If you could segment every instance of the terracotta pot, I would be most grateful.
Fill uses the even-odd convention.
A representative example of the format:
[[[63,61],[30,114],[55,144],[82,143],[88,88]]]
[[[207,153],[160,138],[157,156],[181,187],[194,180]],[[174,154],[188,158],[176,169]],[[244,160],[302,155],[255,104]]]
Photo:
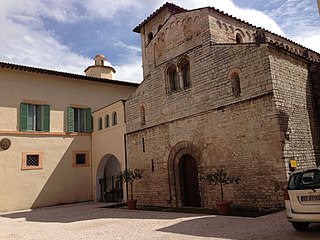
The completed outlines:
[[[233,202],[230,201],[226,202],[216,202],[216,207],[219,214],[224,215],[228,215],[230,212],[231,207],[230,209],[230,207],[232,203]]]
[[[137,201],[138,200],[127,200],[127,203],[128,209],[136,209]]]

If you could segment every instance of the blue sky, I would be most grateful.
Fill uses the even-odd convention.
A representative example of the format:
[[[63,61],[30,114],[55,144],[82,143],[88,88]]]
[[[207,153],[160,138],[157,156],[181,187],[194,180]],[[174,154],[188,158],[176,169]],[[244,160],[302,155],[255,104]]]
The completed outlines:
[[[142,82],[140,35],[131,31],[154,11],[165,3],[165,1],[155,0],[84,0],[34,0],[30,1],[22,0],[0,0],[0,24],[1,28],[0,41],[0,61],[81,74],[86,67],[93,64],[92,58],[99,53],[104,54],[110,63],[117,70],[116,79],[135,82]],[[320,53],[320,20],[316,0],[178,0],[169,1],[186,9],[212,6],[255,25],[260,26],[288,38]]]

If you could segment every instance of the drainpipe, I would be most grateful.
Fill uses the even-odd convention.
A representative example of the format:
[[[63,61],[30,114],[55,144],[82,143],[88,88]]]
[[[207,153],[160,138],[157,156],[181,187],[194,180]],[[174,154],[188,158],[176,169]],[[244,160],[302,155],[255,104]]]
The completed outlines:
[[[127,135],[128,134],[124,133],[124,142],[125,158],[125,170],[127,171],[128,166],[127,159],[127,143],[126,138],[127,140]],[[128,182],[126,182],[126,197],[128,201]]]

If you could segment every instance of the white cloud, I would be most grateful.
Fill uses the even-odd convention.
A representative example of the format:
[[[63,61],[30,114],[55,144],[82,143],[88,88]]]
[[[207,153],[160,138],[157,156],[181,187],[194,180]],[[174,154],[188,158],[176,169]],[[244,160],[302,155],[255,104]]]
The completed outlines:
[[[299,36],[294,37],[292,40],[300,44],[317,52],[318,53],[320,53],[320,44],[319,46],[320,40],[320,33],[318,32],[313,32],[315,33],[309,32],[307,32]]]
[[[123,64],[118,66],[114,66],[115,70],[116,70],[116,74],[115,78],[118,80],[128,81],[133,82],[139,83],[142,82],[143,78],[142,69],[142,65],[141,58],[139,57],[133,57],[131,60],[131,62],[127,64]]]
[[[122,42],[123,41],[119,41],[115,43],[114,42],[114,47],[116,48],[120,48],[133,52],[134,54],[139,53],[141,53],[141,49],[140,47],[132,46],[133,45],[128,45]]]
[[[0,35],[0,61],[2,61],[24,65],[77,73],[82,73],[83,71],[90,62],[88,58],[71,51],[68,47],[62,44],[48,31],[43,28],[43,23],[39,15],[39,1],[14,1],[2,0],[0,4],[0,23],[2,33],[6,33]]]
[[[86,67],[92,64],[92,60],[82,54],[75,52],[59,40],[60,36],[55,35],[54,30],[45,24],[45,20],[53,20],[57,24],[84,22],[84,20],[91,21],[104,20],[106,24],[110,22],[127,22],[135,21],[137,25],[163,4],[163,0],[119,0],[115,1],[107,0],[88,0],[84,1],[74,0],[34,0],[30,1],[20,0],[0,0],[0,25],[2,33],[0,37],[0,61],[70,72],[81,74]],[[172,0],[173,3],[187,9],[191,9],[209,6],[214,7],[236,17],[284,36],[283,32],[275,21],[260,11],[237,7],[232,0]],[[300,16],[296,11],[313,11],[312,5],[308,4],[304,10],[303,4],[298,4],[298,10],[292,7],[292,2],[298,3],[298,0],[284,1],[280,9],[267,13],[279,22],[282,16],[287,21],[282,24],[285,28],[296,27],[298,34],[293,35],[293,40],[320,52],[318,44],[320,41],[319,26],[311,26],[311,17],[307,16],[305,21],[301,21],[293,24],[295,17]],[[113,38],[115,53],[118,47],[122,49],[121,53],[125,52],[126,56],[122,56],[118,50],[118,57],[122,57],[122,63],[115,66],[117,79],[138,82],[142,81],[141,52],[140,46],[133,46],[126,43],[126,34],[133,34],[132,32],[124,33],[122,40],[117,39],[114,34],[110,34],[110,38]],[[85,30],[79,34],[79,39],[86,34]],[[122,31],[120,25],[113,31]],[[104,31],[99,28],[96,32]],[[115,61],[109,56],[111,62]]]
[[[312,49],[320,53],[320,45],[318,44],[320,41],[320,19],[319,14],[317,10],[317,1],[313,0],[307,0],[303,1],[297,0],[284,0],[286,1],[281,1],[281,5],[277,2],[273,3],[271,0],[271,4],[278,6],[269,10],[268,13],[270,16],[277,20],[290,39],[304,46]]]

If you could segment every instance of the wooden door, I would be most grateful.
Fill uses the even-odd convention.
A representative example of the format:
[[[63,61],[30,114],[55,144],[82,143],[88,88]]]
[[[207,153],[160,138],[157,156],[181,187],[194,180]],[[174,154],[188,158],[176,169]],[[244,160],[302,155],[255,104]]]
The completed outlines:
[[[180,185],[182,204],[184,206],[196,207],[200,207],[201,205],[199,190],[198,175],[198,173],[196,161],[191,155],[184,155],[180,160],[179,164],[180,180]]]

